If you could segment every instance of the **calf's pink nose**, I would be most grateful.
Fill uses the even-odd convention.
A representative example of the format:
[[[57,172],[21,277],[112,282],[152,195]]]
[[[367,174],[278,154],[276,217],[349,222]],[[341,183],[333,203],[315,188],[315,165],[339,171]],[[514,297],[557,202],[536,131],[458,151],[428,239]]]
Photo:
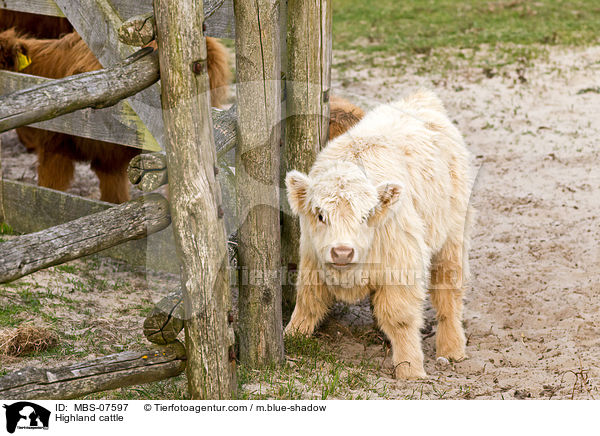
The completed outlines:
[[[341,245],[336,247],[331,248],[331,255],[333,263],[343,265],[345,265],[351,262],[354,255],[354,249],[351,247]]]

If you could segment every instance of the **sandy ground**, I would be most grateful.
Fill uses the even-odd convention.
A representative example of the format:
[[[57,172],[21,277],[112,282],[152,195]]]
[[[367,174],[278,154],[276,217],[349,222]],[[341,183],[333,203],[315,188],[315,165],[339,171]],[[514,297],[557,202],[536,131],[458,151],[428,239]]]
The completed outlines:
[[[341,358],[351,362],[368,359],[382,368],[368,375],[375,384],[385,384],[387,398],[450,398],[507,399],[542,398],[581,399],[600,398],[600,197],[596,192],[600,187],[600,125],[598,121],[600,93],[579,91],[600,86],[600,47],[571,50],[552,48],[549,58],[532,67],[508,66],[495,75],[464,64],[451,73],[427,75],[389,73],[385,68],[333,72],[333,90],[366,107],[398,98],[423,85],[438,91],[470,147],[477,172],[472,201],[479,213],[473,232],[471,259],[472,277],[465,300],[465,327],[468,338],[468,359],[440,369],[435,363],[433,311],[426,310],[429,330],[423,333],[428,380],[409,382],[391,380],[391,365],[384,346],[362,340],[357,327],[371,321],[367,305],[336,309],[337,316],[324,327],[320,336],[334,345]],[[13,133],[2,134],[2,166],[6,178],[33,182],[35,178],[35,156],[26,154]],[[144,274],[121,272],[117,278],[107,271],[109,281],[120,280],[132,289],[121,308],[157,299],[162,291],[149,291]],[[80,164],[72,193],[98,198],[95,176]],[[107,319],[121,344],[133,339],[132,326],[143,318],[130,315]],[[93,309],[110,311],[118,300],[106,290],[102,298],[90,298]],[[49,280],[59,272],[50,270],[28,277],[29,282]],[[0,289],[0,303],[8,302],[15,290],[9,286]],[[31,359],[17,359],[0,365],[5,369],[15,369]],[[124,321],[124,325],[115,325],[115,319]],[[73,320],[76,329],[83,321]],[[53,284],[59,290],[63,283]]]

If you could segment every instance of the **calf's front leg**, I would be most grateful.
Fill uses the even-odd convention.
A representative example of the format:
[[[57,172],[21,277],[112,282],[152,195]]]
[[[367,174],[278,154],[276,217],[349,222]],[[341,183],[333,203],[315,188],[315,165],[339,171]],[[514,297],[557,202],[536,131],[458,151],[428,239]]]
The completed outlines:
[[[293,313],[284,333],[287,335],[297,333],[308,335],[312,334],[319,323],[326,314],[333,301],[333,297],[320,277],[315,272],[316,268],[308,268],[301,260],[300,271],[300,275],[298,281],[296,303]]]
[[[373,304],[374,314],[379,326],[389,339],[392,346],[392,358],[395,369],[394,374],[397,379],[418,379],[427,377],[423,365],[423,356],[420,331],[423,321],[422,309],[424,297],[424,292],[421,285],[413,285],[411,286],[385,286],[376,290],[373,295]]]

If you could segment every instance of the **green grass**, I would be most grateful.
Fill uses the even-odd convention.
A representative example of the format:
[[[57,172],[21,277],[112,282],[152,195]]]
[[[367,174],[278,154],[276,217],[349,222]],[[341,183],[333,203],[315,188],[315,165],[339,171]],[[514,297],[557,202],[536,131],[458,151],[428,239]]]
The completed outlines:
[[[88,400],[102,399],[119,400],[140,400],[163,399],[170,399],[179,400],[188,399],[187,386],[187,380],[184,374],[162,381],[124,388],[120,388],[115,390],[92,394],[85,396],[81,399]]]
[[[347,362],[341,359],[335,345],[327,340],[312,337],[294,336],[285,338],[285,345],[287,360],[282,366],[275,368],[265,368],[260,371],[248,369],[242,365],[238,368],[238,395],[240,399],[304,399],[308,398],[323,399],[339,398],[350,399],[364,399],[367,395],[382,398],[389,397],[387,384],[377,379],[377,370],[370,362],[362,361],[357,363]]]
[[[23,320],[22,316],[20,316],[22,312],[26,312],[26,308],[22,306],[16,305],[10,305],[8,306],[0,306],[0,327],[15,327],[19,325]]]
[[[0,327],[16,327],[25,319],[33,314],[41,314],[42,304],[39,300],[36,294],[33,293],[26,287],[30,285],[28,283],[16,292],[19,298],[15,298],[8,304],[0,304]]]
[[[6,224],[7,223],[0,222],[0,234],[7,235],[13,235],[14,233],[14,231],[10,225]]]
[[[55,267],[55,270],[71,274],[75,274],[78,272],[78,268],[76,266],[69,264],[64,264]]]
[[[497,66],[534,59],[544,52],[540,45],[590,45],[600,42],[600,4],[595,0],[577,0],[573,1],[547,0],[532,1],[516,0],[487,1],[479,0],[458,1],[444,0],[335,0],[333,6],[333,48],[337,50],[353,50],[365,55],[367,61],[376,57],[392,57],[384,62],[387,67],[400,67],[418,57],[438,57],[444,49],[471,49],[475,52],[483,46],[489,47],[487,65]],[[365,59],[347,60],[337,67],[354,67],[354,63],[364,63]],[[477,53],[466,52],[460,56],[477,58]],[[440,65],[446,68],[451,65]]]
[[[472,48],[482,44],[510,43],[515,44],[558,44],[571,45],[592,44],[600,41],[600,4],[595,0],[562,1],[558,0],[518,1],[510,0],[498,1],[404,0],[334,0],[333,9],[334,49],[358,49],[370,51],[426,53],[433,48],[445,47]],[[356,43],[358,38],[365,38],[361,45]]]

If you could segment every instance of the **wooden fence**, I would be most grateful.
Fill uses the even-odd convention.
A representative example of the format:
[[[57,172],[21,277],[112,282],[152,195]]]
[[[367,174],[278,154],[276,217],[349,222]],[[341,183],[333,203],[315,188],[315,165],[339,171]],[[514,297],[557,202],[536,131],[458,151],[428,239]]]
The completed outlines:
[[[167,0],[3,0],[1,6],[9,10],[67,17],[105,68],[93,74],[93,80],[106,84],[114,70],[127,68],[129,74],[146,79],[123,83],[108,95],[76,92],[87,78],[82,75],[56,81],[0,70],[0,131],[24,125],[137,147],[150,152],[135,157],[129,168],[130,181],[146,192],[169,182],[170,207],[162,196],[154,194],[117,206],[25,184],[0,180],[0,218],[25,235],[0,245],[0,284],[49,266],[101,251],[131,262],[181,272],[181,289],[160,301],[143,326],[147,338],[158,346],[140,353],[125,352],[66,368],[23,371],[0,378],[0,398],[71,398],[93,392],[171,377],[186,370],[191,398],[234,398],[236,361],[254,367],[280,363],[283,358],[282,321],[282,282],[280,276],[261,286],[240,284],[240,322],[234,322],[227,273],[226,236],[238,228],[239,262],[267,276],[282,265],[293,269],[298,243],[298,224],[285,214],[280,236],[281,174],[290,168],[308,169],[326,138],[331,55],[331,1],[221,0],[172,2]],[[209,109],[205,35],[236,40],[237,105],[226,111]],[[133,47],[157,35],[158,53]],[[152,233],[155,240],[153,256],[146,256],[144,239]],[[36,109],[20,118],[14,116],[26,104]],[[286,302],[293,301],[293,288],[283,286]],[[68,86],[70,97],[60,100],[59,86]],[[185,327],[185,348],[177,342],[178,333]],[[241,344],[234,344],[234,323]],[[52,98],[39,99],[40,92]],[[108,102],[114,106],[101,109]]]

